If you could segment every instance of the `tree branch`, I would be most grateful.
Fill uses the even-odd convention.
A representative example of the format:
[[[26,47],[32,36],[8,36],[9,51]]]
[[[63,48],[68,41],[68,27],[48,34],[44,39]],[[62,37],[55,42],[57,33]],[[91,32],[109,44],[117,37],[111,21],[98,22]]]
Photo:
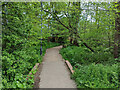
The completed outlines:
[[[79,40],[82,41],[85,46],[93,52],[95,51],[90,47],[81,39]],[[77,35],[78,38],[81,38],[79,37],[81,36]]]
[[[55,19],[63,26],[69,30],[71,29],[60,21],[58,16],[57,16],[55,12],[54,14],[56,17]],[[44,11],[49,13],[52,14],[52,12],[46,11],[44,8]]]

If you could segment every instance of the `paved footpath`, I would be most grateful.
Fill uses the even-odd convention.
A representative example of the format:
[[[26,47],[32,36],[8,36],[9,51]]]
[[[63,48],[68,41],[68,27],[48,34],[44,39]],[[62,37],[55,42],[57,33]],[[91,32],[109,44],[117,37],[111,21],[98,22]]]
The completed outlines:
[[[47,49],[46,53],[44,57],[44,59],[42,63],[43,63],[42,70],[40,76],[39,75],[40,79],[39,88],[76,88],[76,86],[75,82],[71,79],[70,78],[70,73],[63,59],[62,58],[62,57],[59,53],[60,48],[62,48],[62,46],[58,46],[53,48]]]

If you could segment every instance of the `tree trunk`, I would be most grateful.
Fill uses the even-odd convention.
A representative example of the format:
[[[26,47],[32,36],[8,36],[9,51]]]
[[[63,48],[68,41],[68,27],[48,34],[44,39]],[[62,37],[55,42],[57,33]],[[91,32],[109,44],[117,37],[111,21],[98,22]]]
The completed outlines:
[[[119,57],[120,45],[120,12],[116,12],[116,17],[115,24],[115,28],[116,32],[115,30],[114,44],[114,58],[118,58]],[[117,3],[119,5],[116,7],[119,11],[120,5],[120,1]]]

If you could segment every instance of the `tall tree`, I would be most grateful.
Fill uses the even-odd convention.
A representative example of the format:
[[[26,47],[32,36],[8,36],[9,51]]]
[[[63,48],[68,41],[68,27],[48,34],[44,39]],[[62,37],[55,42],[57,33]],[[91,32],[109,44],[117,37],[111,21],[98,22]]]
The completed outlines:
[[[115,9],[116,13],[115,26],[115,32],[114,45],[114,58],[118,58],[119,57],[120,47],[120,1],[115,4],[116,11]]]

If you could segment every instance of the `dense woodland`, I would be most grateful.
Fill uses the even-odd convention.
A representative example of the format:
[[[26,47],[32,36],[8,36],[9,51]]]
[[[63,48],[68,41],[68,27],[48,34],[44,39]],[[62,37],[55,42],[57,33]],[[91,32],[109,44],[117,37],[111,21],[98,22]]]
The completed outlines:
[[[69,60],[73,67],[76,72],[72,75],[72,79],[74,79],[79,89],[80,88],[118,88],[120,84],[120,74],[119,70],[120,54],[120,2],[41,2],[3,2],[2,5],[2,88],[32,88],[34,81],[34,75],[33,75],[36,71],[32,72],[31,79],[26,80],[28,74],[37,62],[41,63],[43,57],[47,48],[53,47],[59,45],[64,45],[60,52],[64,59]]]

